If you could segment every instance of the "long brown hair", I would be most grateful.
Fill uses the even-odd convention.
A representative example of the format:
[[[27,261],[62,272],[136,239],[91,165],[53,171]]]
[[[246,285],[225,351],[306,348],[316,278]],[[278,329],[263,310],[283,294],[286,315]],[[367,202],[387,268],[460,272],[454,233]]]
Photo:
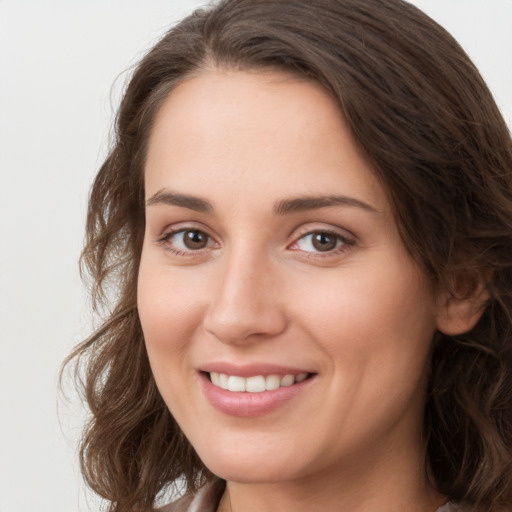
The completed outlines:
[[[433,345],[430,384],[425,410],[426,473],[437,490],[455,500],[464,499],[488,512],[512,501],[512,140],[493,98],[467,55],[447,32],[413,6],[399,0],[224,0],[207,9],[196,11],[176,26],[141,60],[125,92],[117,117],[115,142],[92,187],[87,218],[87,239],[82,258],[83,269],[92,279],[92,297],[97,308],[113,296],[104,324],[69,357],[76,363],[78,381],[92,413],[81,444],[81,468],[90,487],[110,503],[109,512],[151,511],[158,493],[180,478],[190,491],[210,476],[167,410],[151,374],[136,306],[136,283],[144,229],[144,193],[143,170],[148,137],[158,107],[179,82],[208,68],[253,69],[278,69],[306,77],[323,85],[340,105],[352,133],[390,197],[404,245],[435,285],[448,286],[457,297],[471,292],[471,283],[485,277],[490,298],[478,326],[465,334],[451,337],[437,332]]]

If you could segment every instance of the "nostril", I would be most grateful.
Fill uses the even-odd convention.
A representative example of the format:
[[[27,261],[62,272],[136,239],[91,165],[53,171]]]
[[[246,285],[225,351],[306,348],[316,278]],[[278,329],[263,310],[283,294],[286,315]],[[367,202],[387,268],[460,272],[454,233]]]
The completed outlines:
[[[270,337],[273,337],[282,333],[286,327],[286,320],[284,314],[279,310],[272,311],[272,305],[269,303],[267,311],[255,309],[251,310],[250,306],[243,306],[237,309],[233,308],[228,309],[224,303],[224,307],[214,306],[207,314],[204,320],[204,327],[206,331],[223,343],[235,345],[240,345],[252,342],[263,341]]]

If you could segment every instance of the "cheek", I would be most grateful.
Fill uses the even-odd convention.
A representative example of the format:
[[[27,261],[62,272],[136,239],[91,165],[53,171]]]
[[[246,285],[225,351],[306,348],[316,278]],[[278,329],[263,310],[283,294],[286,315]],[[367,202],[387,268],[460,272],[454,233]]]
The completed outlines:
[[[347,273],[337,286],[325,286],[322,293],[308,295],[303,308],[302,320],[307,327],[310,336],[316,340],[330,364],[327,374],[328,387],[325,398],[340,415],[344,417],[343,428],[351,443],[358,437],[362,424],[367,425],[369,437],[376,436],[381,428],[391,425],[399,418],[406,417],[415,423],[421,415],[423,399],[427,382],[427,371],[431,342],[435,327],[435,320],[428,285],[423,278],[413,271],[408,274],[407,267],[395,267],[385,264],[386,272],[371,269],[352,278]]]
[[[427,280],[411,263],[398,259],[384,260],[381,265],[367,266],[364,272],[352,272],[349,268],[340,270],[337,275],[307,288],[309,293],[302,293],[304,299],[297,317],[328,354],[334,365],[343,366],[345,377],[347,371],[361,374],[370,368],[376,376],[395,373],[413,371],[417,373],[425,366],[435,328],[435,318],[433,300]],[[294,296],[301,296],[296,290]]]
[[[199,323],[202,306],[195,284],[188,279],[180,279],[180,275],[174,275],[168,266],[158,264],[143,255],[139,272],[137,299],[139,314],[150,364],[155,381],[166,404],[177,418],[182,417],[193,399],[191,388],[182,384],[192,377],[196,378],[190,362],[190,344]]]
[[[206,303],[202,299],[204,288],[204,282],[197,274],[192,271],[173,272],[173,269],[158,262],[152,261],[151,257],[145,257],[143,252],[139,273],[137,297],[138,308],[143,331],[150,356],[154,352],[170,352],[174,353],[183,351],[200,322]]]

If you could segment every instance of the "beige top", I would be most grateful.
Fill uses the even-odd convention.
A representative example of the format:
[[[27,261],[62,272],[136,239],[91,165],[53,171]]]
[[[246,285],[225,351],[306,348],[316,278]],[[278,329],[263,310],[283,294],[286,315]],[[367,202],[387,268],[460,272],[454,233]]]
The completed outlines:
[[[196,494],[188,494],[184,496],[176,501],[158,509],[158,512],[216,512],[219,503],[225,488],[225,483],[221,480],[213,480],[200,488]],[[451,503],[446,503],[434,512],[463,512],[468,509],[463,505],[458,505]]]
[[[219,479],[215,479],[207,483],[198,490],[196,494],[187,494],[178,500],[163,507],[159,508],[157,512],[216,512],[219,503],[225,488],[225,482]]]

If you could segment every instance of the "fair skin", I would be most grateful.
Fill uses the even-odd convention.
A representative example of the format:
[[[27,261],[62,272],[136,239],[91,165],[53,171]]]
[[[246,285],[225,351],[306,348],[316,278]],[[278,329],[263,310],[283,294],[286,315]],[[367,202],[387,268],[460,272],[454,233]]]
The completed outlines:
[[[210,71],[186,80],[171,93],[159,111],[150,138],[145,173],[146,199],[146,229],[138,282],[138,307],[152,370],[161,395],[201,459],[213,473],[227,480],[227,490],[220,504],[219,511],[273,511],[432,512],[446,500],[426,485],[421,428],[431,342],[435,329],[451,324],[444,297],[434,289],[406,250],[398,234],[386,194],[353,141],[337,105],[319,85],[275,72]],[[296,377],[291,385],[274,390],[248,392],[221,389],[211,372],[238,377],[257,377],[251,383],[280,382],[288,372]],[[234,379],[232,383],[248,385],[249,379]]]

